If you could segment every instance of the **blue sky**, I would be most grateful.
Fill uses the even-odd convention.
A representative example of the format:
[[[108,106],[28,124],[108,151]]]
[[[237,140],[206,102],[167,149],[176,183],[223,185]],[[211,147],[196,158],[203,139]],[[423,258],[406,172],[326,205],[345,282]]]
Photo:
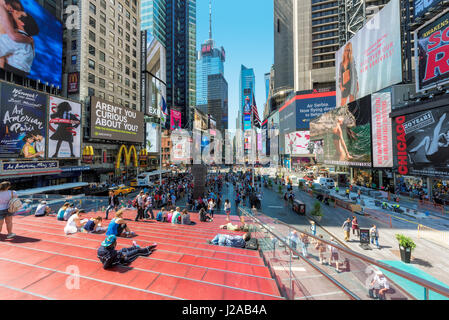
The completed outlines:
[[[263,108],[266,97],[264,79],[264,74],[270,71],[270,67],[273,63],[273,0],[212,0],[212,35],[217,47],[223,46],[226,52],[225,77],[228,83],[229,117],[229,129],[235,128],[235,120],[237,116],[237,110],[239,103],[239,81],[240,69],[242,64],[249,68],[254,68],[256,79],[256,100],[259,114],[262,120]],[[197,50],[209,37],[209,0],[197,0]]]

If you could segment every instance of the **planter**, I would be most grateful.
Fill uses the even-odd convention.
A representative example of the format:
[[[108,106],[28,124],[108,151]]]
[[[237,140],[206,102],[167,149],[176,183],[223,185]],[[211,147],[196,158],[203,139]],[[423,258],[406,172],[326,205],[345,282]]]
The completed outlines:
[[[320,222],[322,220],[322,216],[315,216],[313,215],[311,216],[314,221],[315,219],[315,222]]]
[[[411,257],[411,248],[406,248],[399,246],[400,249],[401,261],[405,263],[410,263]]]

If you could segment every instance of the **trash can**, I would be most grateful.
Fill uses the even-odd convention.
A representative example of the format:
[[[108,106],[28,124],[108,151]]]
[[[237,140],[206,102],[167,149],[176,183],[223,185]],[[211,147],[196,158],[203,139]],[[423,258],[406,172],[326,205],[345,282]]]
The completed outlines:
[[[305,215],[306,211],[306,209],[305,205],[302,201],[298,200],[294,200],[293,203],[293,210],[297,213],[301,215]]]

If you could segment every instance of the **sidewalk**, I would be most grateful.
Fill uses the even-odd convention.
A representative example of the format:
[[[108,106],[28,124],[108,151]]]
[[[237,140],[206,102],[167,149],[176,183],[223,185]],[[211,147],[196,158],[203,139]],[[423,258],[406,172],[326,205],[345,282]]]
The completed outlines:
[[[352,235],[351,230],[351,240],[345,243],[342,227],[342,225],[346,218],[353,216],[352,212],[339,208],[322,204],[323,214],[324,215],[319,223],[321,227],[330,233],[337,239],[344,243],[351,249],[374,259],[384,261],[400,261],[400,256],[398,244],[394,234],[400,233],[412,238],[416,244],[416,248],[412,253],[412,260],[410,265],[420,270],[425,272],[449,286],[449,275],[446,270],[449,270],[449,249],[429,241],[422,239],[418,239],[416,226],[405,222],[398,224],[392,228],[368,217],[357,215],[360,228],[370,228],[373,223],[377,225],[379,233],[379,243],[382,249],[378,249],[371,245],[372,250],[365,250],[360,247],[359,243],[359,239]],[[308,212],[316,200],[306,193],[294,188],[296,198],[306,203]]]

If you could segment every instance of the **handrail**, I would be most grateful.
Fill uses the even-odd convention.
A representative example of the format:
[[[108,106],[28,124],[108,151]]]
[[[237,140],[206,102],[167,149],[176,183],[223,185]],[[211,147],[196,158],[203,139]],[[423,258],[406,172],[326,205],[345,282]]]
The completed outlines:
[[[449,298],[449,289],[442,286],[419,277],[417,277],[409,273],[383,263],[363,255],[352,250],[338,245],[339,250],[341,250],[346,253],[369,264],[371,264],[390,272],[401,277],[405,279],[413,282],[423,287],[428,290],[430,290]],[[302,233],[304,233],[308,236],[318,240],[332,246],[336,246],[336,244],[331,243],[323,239],[319,239],[315,236],[306,232],[302,231],[279,220],[271,217],[267,217],[283,225]],[[259,214],[263,214],[265,216],[264,214],[259,212]]]
[[[239,207],[239,210],[243,212],[247,216],[257,223],[263,228],[269,232],[271,236],[276,238],[286,246],[289,250],[293,252],[299,257],[324,276],[353,300],[362,300],[358,296],[354,294],[342,284],[328,274],[320,268],[314,264],[308,259],[302,256],[297,250],[293,248],[287,243],[282,239],[275,234],[268,228],[258,219],[252,215],[248,214],[248,212],[243,208]]]

